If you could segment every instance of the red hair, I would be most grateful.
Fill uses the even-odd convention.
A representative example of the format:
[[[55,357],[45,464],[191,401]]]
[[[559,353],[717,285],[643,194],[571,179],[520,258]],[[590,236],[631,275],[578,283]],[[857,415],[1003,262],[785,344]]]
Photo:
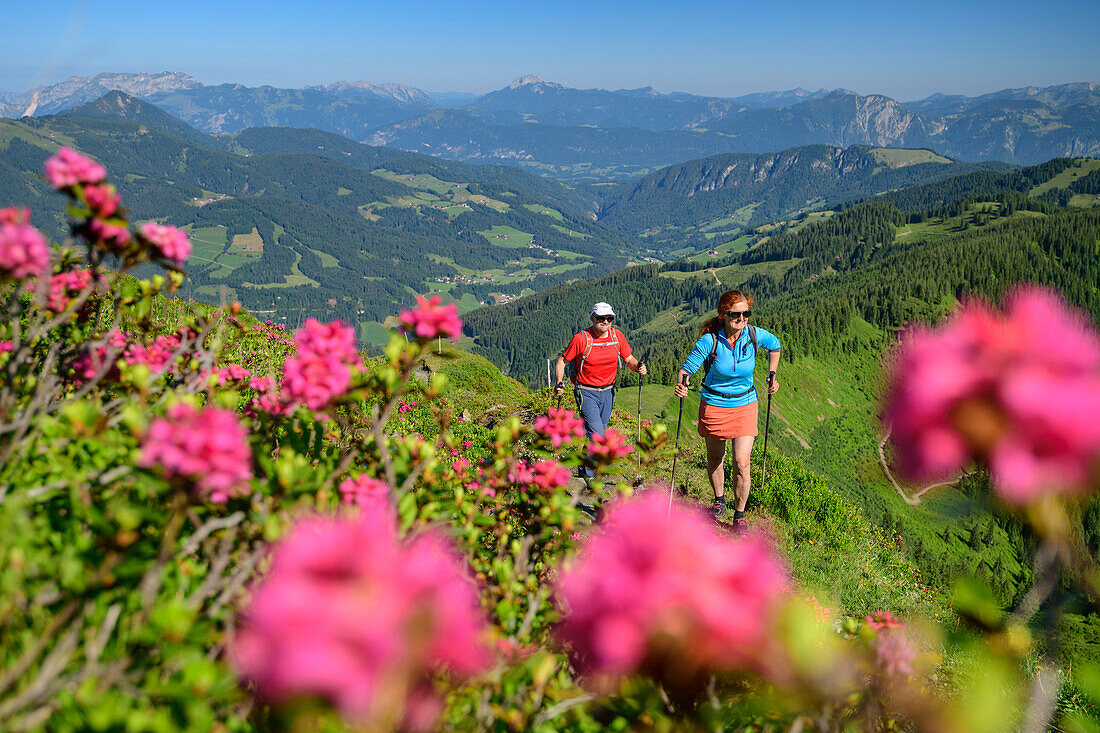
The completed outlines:
[[[699,334],[713,333],[717,333],[724,329],[724,322],[723,315],[734,305],[743,301],[747,303],[750,310],[754,302],[752,295],[747,292],[739,290],[731,290],[723,293],[719,300],[717,307],[717,311],[718,315],[705,322],[699,329]]]

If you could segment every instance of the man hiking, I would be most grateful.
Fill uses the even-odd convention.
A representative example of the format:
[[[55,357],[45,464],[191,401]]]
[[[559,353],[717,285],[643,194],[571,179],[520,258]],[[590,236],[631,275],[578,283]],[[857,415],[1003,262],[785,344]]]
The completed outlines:
[[[592,325],[574,336],[556,362],[556,395],[560,397],[565,389],[564,377],[567,361],[574,364],[573,378],[576,401],[581,413],[588,439],[605,433],[612,412],[618,363],[620,356],[628,367],[642,375],[646,375],[646,366],[635,358],[622,332],[613,327],[615,313],[607,302],[598,302],[593,306],[590,317]],[[584,467],[585,476],[593,476],[590,468]]]
[[[780,343],[777,337],[766,330],[749,325],[753,303],[752,296],[739,290],[731,290],[721,295],[717,308],[718,314],[700,327],[701,335],[678,373],[674,394],[682,399],[688,392],[684,377],[706,367],[701,389],[697,431],[706,441],[709,480],[715,495],[713,510],[715,518],[722,518],[726,512],[726,499],[724,493],[724,461],[726,440],[732,440],[736,473],[734,490],[736,502],[733,529],[740,534],[747,530],[744,512],[750,490],[750,456],[754,438],[758,433],[758,398],[753,382],[756,349],[760,347],[769,350],[769,374],[767,383],[770,395],[779,389],[776,373],[780,359]]]

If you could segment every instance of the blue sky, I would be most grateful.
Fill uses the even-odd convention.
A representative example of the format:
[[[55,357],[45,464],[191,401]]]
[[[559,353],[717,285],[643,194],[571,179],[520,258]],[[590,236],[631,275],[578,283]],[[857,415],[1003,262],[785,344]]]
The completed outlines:
[[[231,82],[292,87],[343,80],[404,83],[432,91],[489,92],[528,72],[572,87],[629,88],[651,85],[659,90],[728,96],[786,88],[845,88],[907,100],[938,92],[974,95],[1009,87],[1100,80],[1100,55],[1093,36],[1100,27],[1100,3],[1095,0],[903,2],[809,1],[805,0],[577,2],[366,2],[251,0],[213,2],[1,0],[5,30],[0,50],[0,91],[23,91],[74,76],[107,71],[183,71],[208,84]]]

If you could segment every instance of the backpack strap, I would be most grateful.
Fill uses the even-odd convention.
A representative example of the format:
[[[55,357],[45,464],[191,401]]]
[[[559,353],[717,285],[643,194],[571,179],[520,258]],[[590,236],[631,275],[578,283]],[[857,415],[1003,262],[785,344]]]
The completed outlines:
[[[717,341],[718,333],[712,333],[713,340],[711,349],[708,355],[704,360],[703,364],[704,370],[704,384],[716,359],[717,347],[718,339]]]
[[[574,376],[579,376],[584,364],[590,355],[594,344],[594,340],[589,330],[585,329],[582,333],[584,334],[586,343],[584,352],[576,358],[575,365]],[[619,333],[617,329],[612,328],[610,331],[611,340],[610,344],[616,348],[617,358],[621,358],[621,347],[618,339]]]
[[[574,361],[574,378],[578,377],[585,362],[588,358],[593,347],[593,339],[587,328],[583,332],[585,339],[585,348],[582,354],[577,357]]]

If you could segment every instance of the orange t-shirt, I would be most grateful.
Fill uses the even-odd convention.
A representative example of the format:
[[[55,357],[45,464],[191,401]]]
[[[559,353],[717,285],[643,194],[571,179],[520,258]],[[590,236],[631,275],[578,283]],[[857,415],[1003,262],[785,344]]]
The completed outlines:
[[[587,347],[588,338],[592,338],[592,347],[579,372],[572,377],[575,383],[599,387],[611,384],[615,381],[619,357],[626,359],[633,353],[621,331],[611,328],[606,336],[599,338],[592,337],[590,328],[573,336],[562,355],[567,363],[584,354]]]

